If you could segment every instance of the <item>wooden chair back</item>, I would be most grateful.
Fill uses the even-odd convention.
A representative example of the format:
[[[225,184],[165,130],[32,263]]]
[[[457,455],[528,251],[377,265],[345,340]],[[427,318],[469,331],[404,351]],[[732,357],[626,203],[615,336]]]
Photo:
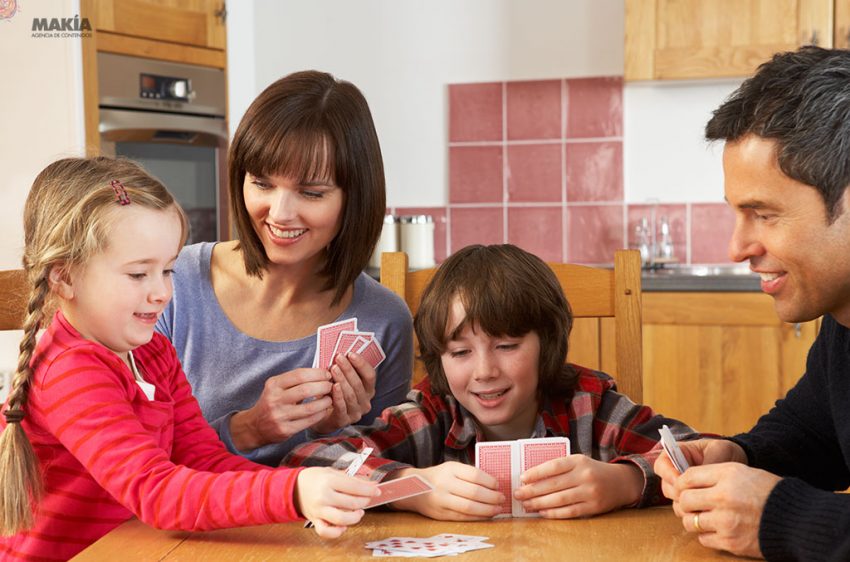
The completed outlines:
[[[570,342],[569,361],[588,367],[604,371],[616,379],[619,390],[637,403],[642,402],[641,267],[640,253],[635,250],[619,250],[615,252],[613,269],[558,263],[548,263],[558,279],[571,306],[575,320]],[[406,253],[400,252],[382,253],[380,280],[382,284],[404,299],[413,314],[417,312],[422,292],[437,268],[409,271]],[[417,359],[414,366],[413,383],[419,382],[425,375],[424,365]]]
[[[0,331],[22,329],[28,295],[24,270],[5,270],[0,272]]]

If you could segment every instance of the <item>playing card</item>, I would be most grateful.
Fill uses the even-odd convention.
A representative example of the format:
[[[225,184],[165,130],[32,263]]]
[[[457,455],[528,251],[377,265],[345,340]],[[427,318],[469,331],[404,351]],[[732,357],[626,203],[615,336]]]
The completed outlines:
[[[381,490],[381,495],[374,498],[367,504],[366,508],[374,507],[432,491],[433,487],[428,481],[417,475],[413,475],[381,483],[377,486]]]
[[[348,348],[344,350],[344,353],[355,352],[369,342],[373,338],[365,337],[363,336],[364,332],[359,332],[357,338]]]
[[[663,448],[670,458],[674,466],[679,471],[677,472],[682,473],[690,466],[686,459],[668,426],[664,424],[659,431],[661,436],[661,443]]]
[[[504,495],[505,499],[497,516],[508,515],[512,514],[512,490],[516,488],[512,468],[515,464],[513,458],[515,451],[512,441],[494,441],[490,442],[476,442],[476,467],[494,477],[498,483],[498,490]]]
[[[552,459],[566,456],[570,454],[570,444],[568,438],[558,437],[546,438],[526,439],[517,441],[520,451],[519,476],[527,470]],[[534,517],[539,517],[538,513],[525,511],[520,501],[514,500],[513,507],[513,516]]]
[[[345,330],[340,332],[331,355],[331,364],[336,356],[340,354],[347,354],[350,349],[355,345],[358,340],[362,339],[366,341],[374,338],[374,333],[370,332],[364,332]]]
[[[406,537],[392,537],[378,541],[366,542],[366,548],[373,549],[373,556],[380,557],[396,556],[401,557],[432,557],[457,554],[474,550],[491,548],[495,545],[484,542],[488,537],[457,535],[447,533],[428,538]]]
[[[321,369],[328,369],[332,362],[333,358],[333,354],[339,335],[344,331],[355,331],[357,328],[357,317],[324,325],[319,327],[317,331],[317,347],[316,356],[314,360],[314,366]]]
[[[521,454],[520,475],[527,470],[554,458],[564,457],[570,454],[570,444],[568,438],[555,437],[553,438],[542,438],[523,440],[519,441]]]
[[[373,339],[359,348],[356,352],[360,355],[375,369],[384,360],[386,356],[383,350],[377,340]]]
[[[549,438],[523,439],[512,441],[476,442],[476,467],[496,478],[499,490],[506,498],[497,517],[510,516],[518,517],[539,515],[524,510],[520,501],[513,498],[513,492],[521,485],[520,476],[524,471],[553,458],[569,455],[570,451],[569,439],[561,437]]]

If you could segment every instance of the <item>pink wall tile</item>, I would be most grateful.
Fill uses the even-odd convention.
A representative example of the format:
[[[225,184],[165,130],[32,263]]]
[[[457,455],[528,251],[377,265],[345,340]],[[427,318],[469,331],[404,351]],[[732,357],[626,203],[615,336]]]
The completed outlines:
[[[561,80],[548,80],[544,81],[512,82],[506,84],[507,127],[507,139],[512,140],[561,139]]]
[[[671,228],[674,250],[674,255],[680,263],[687,263],[687,213],[686,204],[659,204],[655,206],[656,220],[655,232],[660,242],[660,232],[661,216],[667,216]],[[644,216],[650,221],[653,205],[645,204],[627,205],[627,234],[629,247],[637,247],[637,241],[635,235],[635,228]]]
[[[471,244],[492,244],[503,243],[504,239],[503,220],[503,211],[501,207],[479,208],[474,207],[470,208],[451,208],[449,229],[451,240],[451,253]]]
[[[570,143],[566,144],[566,173],[567,201],[571,202],[604,201],[622,201],[624,197],[623,180],[623,154],[621,141],[605,141],[607,142]]]
[[[536,144],[508,145],[507,150],[507,171],[508,200],[512,202],[558,202],[562,201],[561,190],[562,167],[561,163],[562,145],[558,144]]]
[[[562,207],[514,207],[508,209],[508,242],[516,245],[536,255],[545,261],[558,262],[563,262],[562,239]]]
[[[698,264],[727,263],[731,262],[728,253],[728,245],[734,230],[735,219],[733,210],[724,203],[693,203],[691,207],[691,261]]]
[[[449,142],[472,141],[497,141],[503,139],[502,122],[502,83],[483,83],[479,84],[463,84],[449,85]]]
[[[455,146],[449,148],[449,203],[464,203],[501,202],[503,198],[503,146]]]
[[[613,263],[615,250],[626,247],[623,235],[623,205],[586,205],[582,206],[572,205],[567,205],[567,252],[566,261],[573,263]]]
[[[447,213],[445,207],[400,207],[395,210],[396,216],[409,215],[429,215],[433,218],[435,227],[434,231],[435,255],[436,262],[440,263],[445,260],[447,251],[446,247],[447,235]]]
[[[621,137],[623,129],[623,116],[622,104],[623,82],[621,77],[602,77],[598,78],[567,79],[567,138]]]

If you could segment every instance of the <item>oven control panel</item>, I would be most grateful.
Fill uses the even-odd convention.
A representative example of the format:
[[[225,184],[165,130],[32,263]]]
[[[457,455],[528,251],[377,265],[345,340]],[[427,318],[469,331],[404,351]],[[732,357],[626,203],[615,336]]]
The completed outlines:
[[[170,101],[178,101],[187,102],[195,95],[191,88],[191,81],[186,78],[180,78],[141,73],[140,75],[140,86],[139,97],[146,99],[152,99]]]

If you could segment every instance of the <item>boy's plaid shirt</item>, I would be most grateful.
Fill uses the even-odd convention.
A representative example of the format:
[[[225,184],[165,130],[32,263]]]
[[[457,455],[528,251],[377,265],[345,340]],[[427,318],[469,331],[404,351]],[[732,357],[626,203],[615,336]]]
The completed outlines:
[[[331,466],[344,470],[353,458],[351,454],[367,446],[375,450],[357,473],[379,481],[389,474],[407,467],[427,468],[448,461],[475,465],[475,442],[483,437],[474,417],[451,396],[442,397],[431,393],[429,384],[426,378],[407,394],[408,402],[386,409],[372,425],[347,427],[334,437],[321,438],[298,447],[287,456],[283,464],[290,466]],[[701,436],[681,422],[655,414],[649,407],[635,404],[627,397],[617,392],[614,380],[604,373],[573,365],[579,375],[573,398],[544,397],[531,437],[569,437],[572,454],[584,454],[603,462],[633,462],[644,475],[644,487],[638,507],[665,502],[660,490],[660,480],[651,468],[661,451],[659,430],[663,424],[668,425],[677,440],[697,438]]]

